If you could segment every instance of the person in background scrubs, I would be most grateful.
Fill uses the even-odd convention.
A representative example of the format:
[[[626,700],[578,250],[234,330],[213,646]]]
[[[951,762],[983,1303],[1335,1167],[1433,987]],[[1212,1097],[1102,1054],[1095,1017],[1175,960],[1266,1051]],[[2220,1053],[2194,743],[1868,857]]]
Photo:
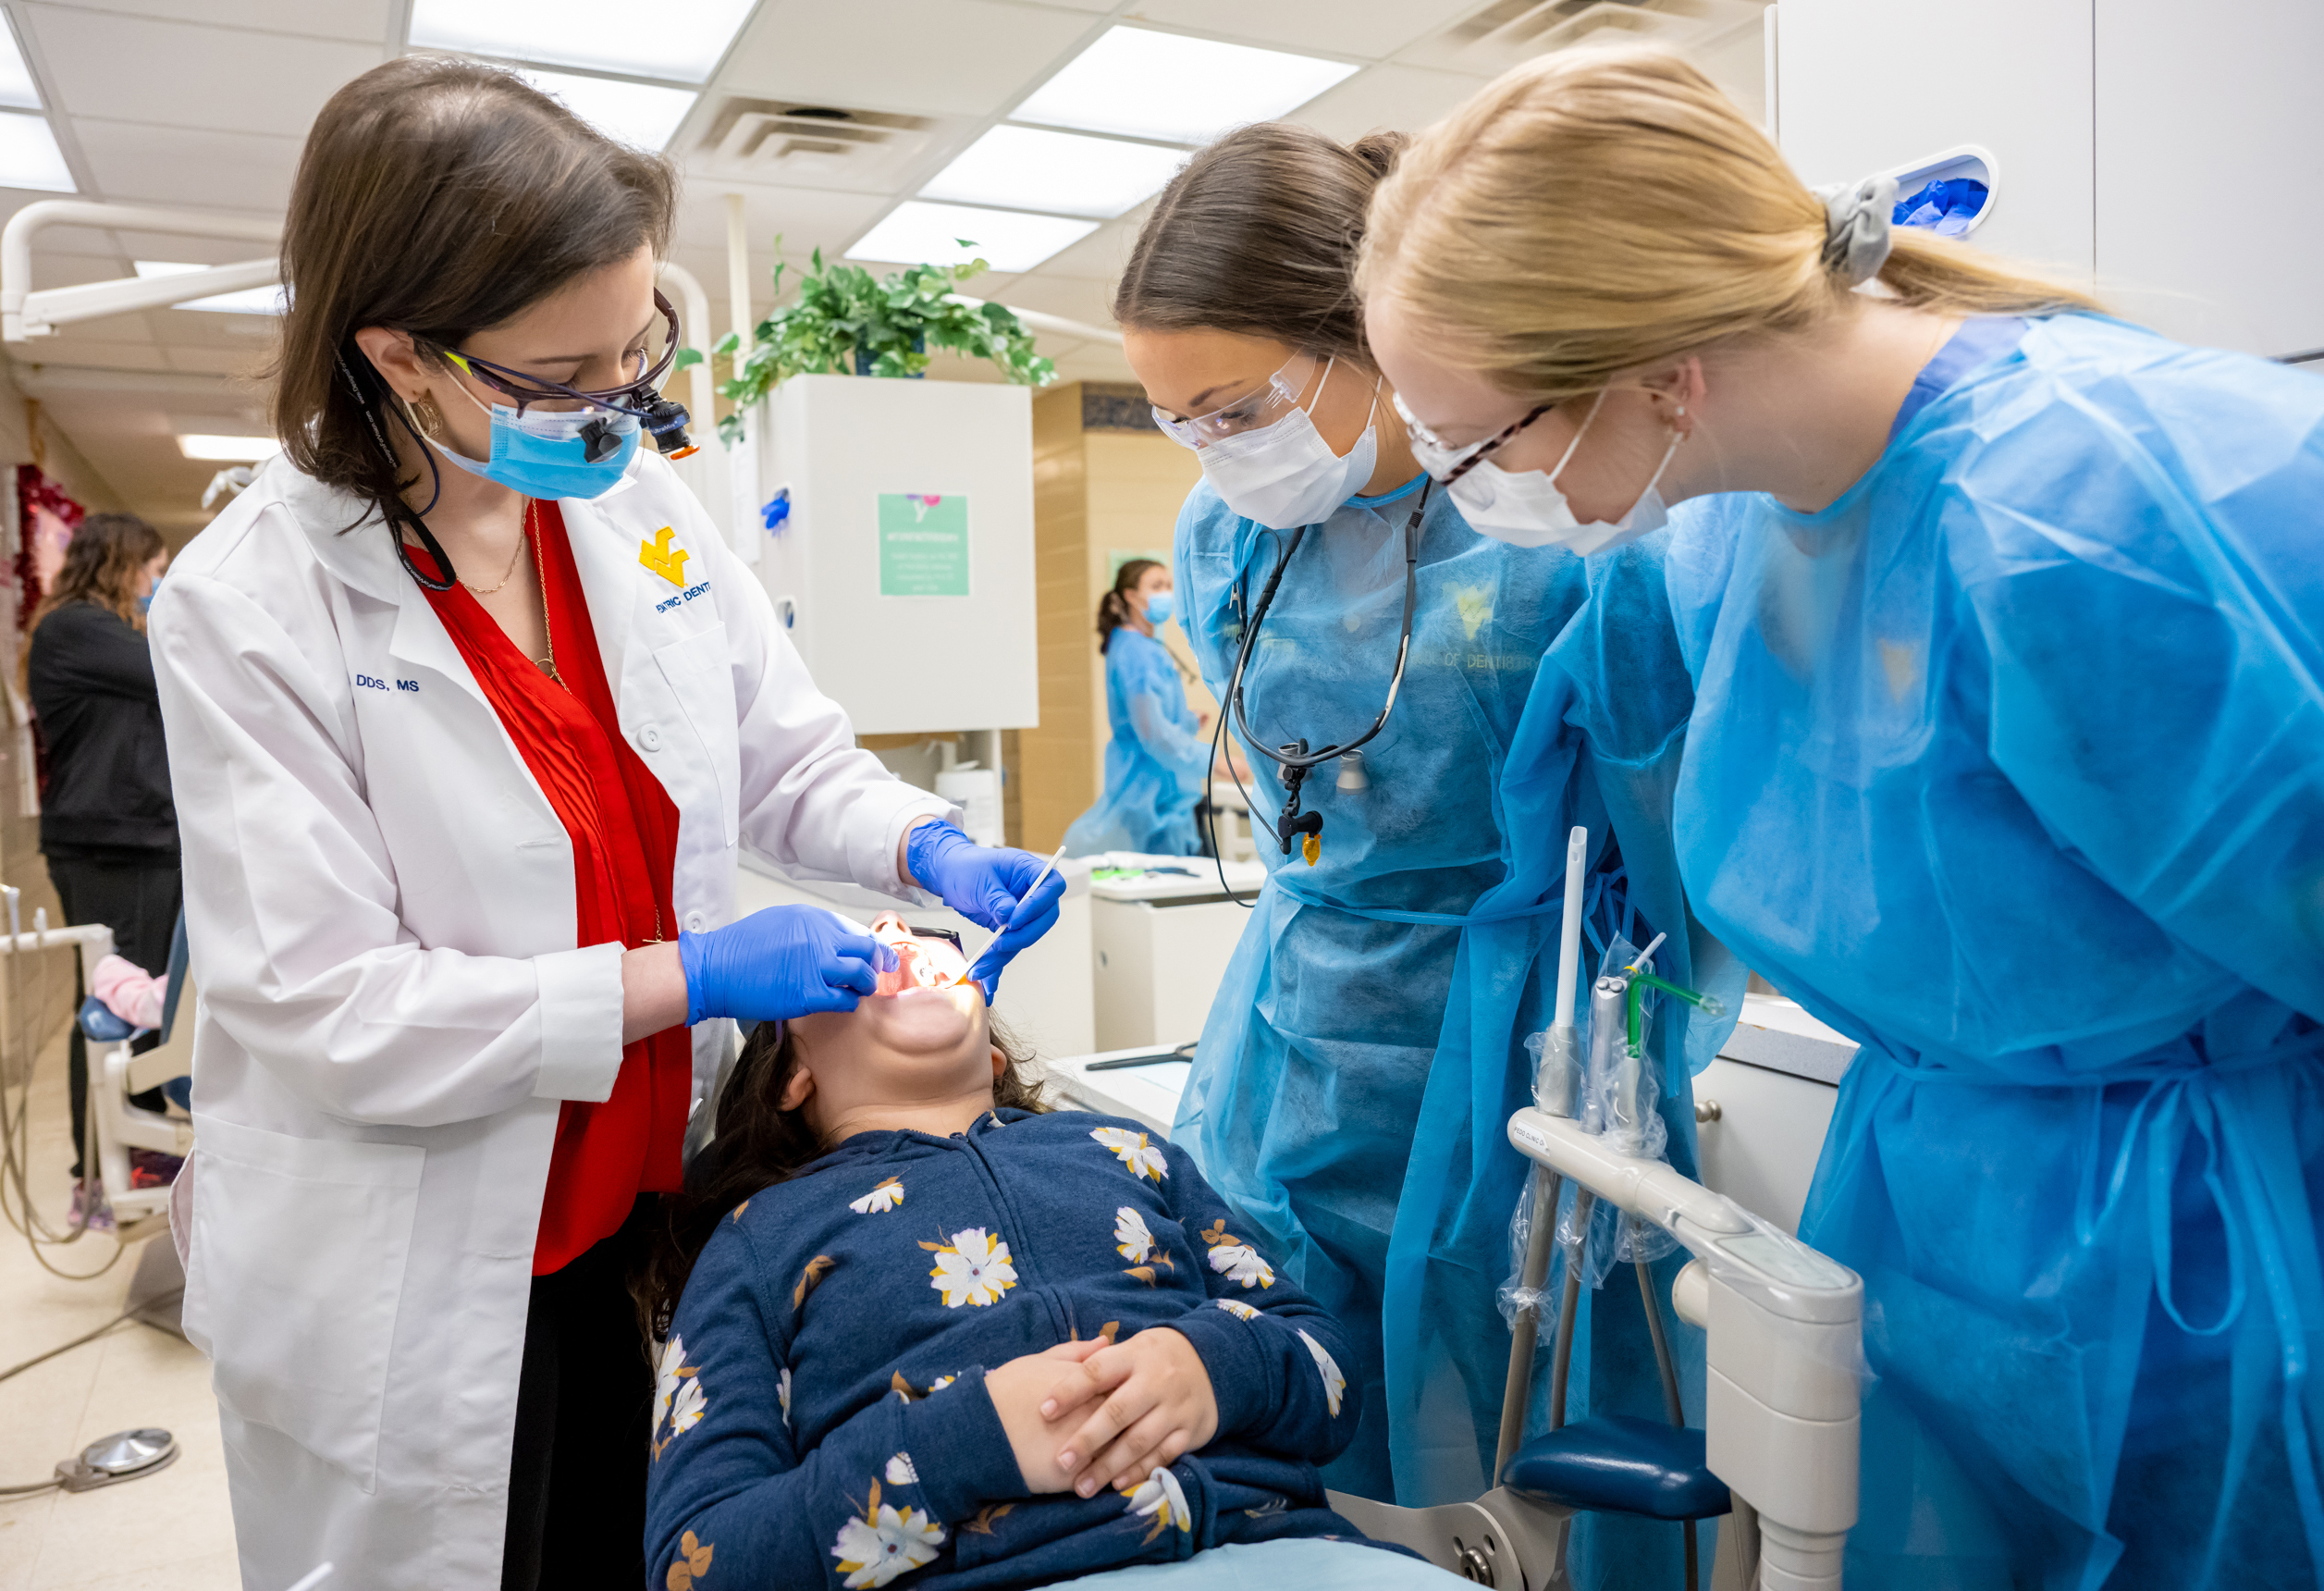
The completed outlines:
[[[1202,854],[1195,814],[1210,761],[1205,716],[1199,718],[1187,703],[1179,664],[1154,632],[1174,616],[1172,575],[1166,565],[1150,558],[1125,561],[1099,607],[1097,624],[1105,662],[1108,717],[1112,734],[1106,752],[1104,792],[1099,803],[1073,822],[1065,836],[1066,855],[1086,856],[1112,850],[1179,857]]]
[[[1229,725],[1249,756],[1259,853],[1271,870],[1210,1014],[1173,1134],[1356,1339],[1363,1421],[1354,1445],[1325,1472],[1334,1487],[1412,1505],[1476,1496],[1488,1487],[1509,1341],[1494,1302],[1525,1166],[1502,1137],[1508,1113],[1531,1096],[1527,1036],[1548,1026],[1567,829],[1591,827],[1594,946],[1671,932],[1661,968],[1681,982],[1696,974],[1663,807],[1691,691],[1665,607],[1657,547],[1633,547],[1601,561],[1479,537],[1444,491],[1429,487],[1357,316],[1351,272],[1365,204],[1401,139],[1374,136],[1349,149],[1293,125],[1260,124],[1200,151],[1164,191],[1137,243],[1113,304],[1127,352],[1166,432],[1195,450],[1205,471],[1176,526],[1176,589],[1205,682],[1231,713],[1230,683],[1241,656],[1244,716]],[[1661,1417],[1635,1289],[1608,1297],[1633,1360],[1580,1377],[1614,1405]],[[1291,792],[1269,750],[1350,744],[1378,718],[1395,683],[1394,709],[1376,738],[1303,781],[1297,804],[1321,832],[1275,829]],[[1671,1024],[1664,1106],[1676,1163],[1693,1166],[1685,1028]],[[1402,637],[1408,579],[1416,594],[1408,650]],[[1544,664],[1567,650],[1612,666]],[[1661,1545],[1675,1577],[1678,1532]]]
[[[1675,511],[1666,569],[1696,693],[1676,801],[1679,857],[1695,909],[1752,967],[1863,1046],[1842,1085],[1801,1235],[1863,1275],[1866,1290],[1862,1509],[1845,1565],[1851,1587],[2294,1586],[2324,1580],[2323,1392],[2311,1358],[2324,1330],[2324,383],[2258,358],[2178,346],[1963,245],[1890,227],[1891,181],[1811,194],[1756,125],[1675,56],[1543,56],[1490,85],[1421,140],[1375,201],[1360,280],[1375,349],[1475,524],[1494,534],[1616,539]]]

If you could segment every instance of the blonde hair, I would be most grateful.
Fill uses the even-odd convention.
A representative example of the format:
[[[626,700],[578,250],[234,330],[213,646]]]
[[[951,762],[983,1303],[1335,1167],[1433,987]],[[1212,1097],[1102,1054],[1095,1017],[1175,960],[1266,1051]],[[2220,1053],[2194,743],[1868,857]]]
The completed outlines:
[[[1692,66],[1664,51],[1626,48],[1546,55],[1509,70],[1415,141],[1375,192],[1361,248],[1357,284],[1366,301],[1393,300],[1419,339],[1530,402],[1555,402],[1603,389],[1619,374],[1688,354],[1724,339],[1796,331],[1841,307],[1851,288],[1826,262],[1826,208],[1794,175],[1773,142]],[[1947,314],[2039,314],[2097,307],[2086,295],[1917,229],[1899,228],[1878,278],[1898,302]]]

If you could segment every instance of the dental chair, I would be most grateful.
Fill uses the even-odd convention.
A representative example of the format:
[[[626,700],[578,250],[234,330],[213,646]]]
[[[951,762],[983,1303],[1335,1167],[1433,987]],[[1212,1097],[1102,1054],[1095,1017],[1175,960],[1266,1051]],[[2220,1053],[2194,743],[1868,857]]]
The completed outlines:
[[[1328,1504],[1369,1536],[1409,1548],[1439,1566],[1501,1591],[1553,1591],[1565,1586],[1568,1526],[1578,1511],[1613,1511],[1676,1522],[1687,1534],[1687,1587],[1697,1585],[1695,1521],[1732,1513],[1712,1576],[1715,1591],[1839,1591],[1844,1539],[1857,1514],[1862,1280],[1776,1227],[1640,1151],[1652,1098],[1641,1064],[1640,997],[1648,985],[1703,1005],[1633,965],[1592,987],[1589,1124],[1576,1116],[1584,1073],[1573,1019],[1585,834],[1575,829],[1569,848],[1557,1016],[1543,1054],[1534,1105],[1515,1111],[1506,1128],[1510,1144],[1532,1161],[1532,1211],[1518,1298],[1539,1301],[1555,1245],[1562,1182],[1577,1190],[1555,1330],[1547,1431],[1527,1437],[1541,1303],[1523,1302],[1514,1326],[1494,1488],[1474,1501],[1412,1510],[1331,1492]],[[1669,1308],[1708,1335],[1704,1427],[1688,1429],[1651,1273],[1635,1266],[1663,1384],[1668,1424],[1610,1413],[1565,1424],[1566,1393],[1592,1204],[1597,1202],[1668,1233],[1693,1256],[1672,1283]]]
[[[166,1220],[170,1187],[133,1188],[129,1151],[145,1149],[183,1158],[191,1150],[192,1129],[190,1116],[140,1107],[131,1096],[191,1077],[192,1024],[175,1021],[189,989],[186,926],[181,913],[172,938],[161,1027],[156,1030],[139,1029],[115,1014],[92,994],[85,999],[76,1018],[90,1047],[90,1108],[93,1160],[125,1244],[159,1229],[145,1223]],[[63,934],[103,933],[103,944],[85,938],[80,944],[84,977],[113,947],[110,929],[50,931],[45,937],[53,944]],[[132,1054],[133,1045],[150,1031],[159,1034],[160,1043],[141,1054]],[[172,1098],[182,1111],[184,1099]]]
[[[1610,1511],[1682,1522],[1733,1512],[1712,1585],[1739,1591],[1839,1591],[1842,1546],[1856,1514],[1862,1283],[1855,1275],[1660,1162],[1622,1153],[1573,1120],[1530,1106],[1512,1115],[1507,1138],[1536,1165],[1536,1210],[1555,1208],[1544,1184],[1569,1178],[1582,1193],[1667,1231],[1694,1255],[1670,1289],[1673,1312],[1707,1332],[1706,1419],[1701,1431],[1607,1414],[1563,1424],[1563,1385],[1571,1350],[1576,1284],[1568,1285],[1556,1323],[1549,1431],[1518,1441],[1531,1398],[1536,1321],[1521,1314],[1513,1343],[1496,1486],[1475,1501],[1409,1510],[1334,1492],[1328,1504],[1371,1536],[1405,1546],[1476,1583],[1507,1591],[1553,1591],[1564,1585],[1567,1525],[1580,1511]],[[1669,1402],[1677,1400],[1666,1349],[1657,1343]],[[1568,1252],[1568,1276],[1579,1278],[1579,1255]],[[1535,1289],[1545,1272],[1527,1257]]]

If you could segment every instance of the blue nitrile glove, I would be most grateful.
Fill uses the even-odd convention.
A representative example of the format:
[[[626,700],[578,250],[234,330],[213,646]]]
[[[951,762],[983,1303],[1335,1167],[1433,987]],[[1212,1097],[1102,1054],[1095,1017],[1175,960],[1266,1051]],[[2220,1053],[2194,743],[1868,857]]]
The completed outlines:
[[[913,829],[906,845],[906,862],[913,879],[941,896],[949,907],[997,933],[969,970],[990,1004],[1001,971],[1014,956],[1046,933],[1055,923],[1066,882],[1054,871],[1029,898],[1022,894],[1043,871],[1044,859],[1017,848],[979,846],[955,826],[939,820]]]
[[[830,911],[800,904],[766,907],[721,929],[679,935],[679,951],[687,988],[689,1026],[720,1017],[750,1021],[788,1019],[811,1013],[855,1010],[860,997],[873,994],[878,973],[896,967],[894,953]]]

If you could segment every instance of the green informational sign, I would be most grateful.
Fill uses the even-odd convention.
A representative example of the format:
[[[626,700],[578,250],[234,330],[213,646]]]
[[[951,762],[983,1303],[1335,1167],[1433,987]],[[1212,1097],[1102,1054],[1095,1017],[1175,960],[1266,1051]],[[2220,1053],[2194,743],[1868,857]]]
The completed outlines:
[[[880,595],[884,597],[965,597],[969,595],[969,555],[966,498],[961,494],[933,495],[882,493],[878,498]]]

